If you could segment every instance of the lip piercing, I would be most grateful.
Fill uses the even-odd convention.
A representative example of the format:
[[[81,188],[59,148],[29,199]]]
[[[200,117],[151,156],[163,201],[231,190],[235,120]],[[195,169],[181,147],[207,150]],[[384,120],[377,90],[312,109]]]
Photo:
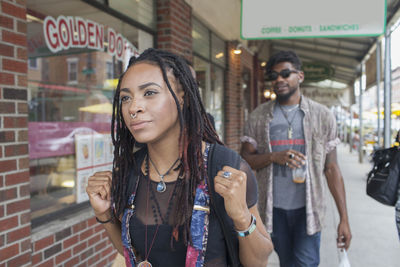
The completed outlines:
[[[130,113],[130,117],[133,119],[135,119],[137,115],[137,113],[131,114],[133,113]]]

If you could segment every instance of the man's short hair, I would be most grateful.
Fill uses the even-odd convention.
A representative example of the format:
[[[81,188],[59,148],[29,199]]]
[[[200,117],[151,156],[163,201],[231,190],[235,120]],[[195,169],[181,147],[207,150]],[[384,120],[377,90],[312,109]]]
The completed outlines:
[[[266,67],[266,71],[267,73],[271,72],[273,67],[277,64],[283,62],[289,62],[293,65],[295,69],[300,70],[302,65],[301,61],[295,52],[291,51],[280,51],[273,55],[272,55],[267,63]]]

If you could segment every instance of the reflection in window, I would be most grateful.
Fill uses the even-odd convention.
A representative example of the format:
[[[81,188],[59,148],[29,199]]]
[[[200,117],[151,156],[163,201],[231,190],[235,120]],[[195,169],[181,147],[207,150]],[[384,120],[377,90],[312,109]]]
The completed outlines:
[[[76,58],[69,58],[68,60],[67,58],[68,66],[68,83],[77,83],[77,79],[78,63],[77,64],[78,59]]]
[[[57,7],[49,6],[43,7],[40,1],[27,1],[28,9],[34,11],[28,18],[27,31],[28,55],[30,67],[28,69],[28,128],[31,189],[31,216],[33,220],[74,206],[88,200],[85,190],[87,178],[95,172],[102,170],[110,170],[113,158],[113,149],[110,136],[110,127],[113,95],[117,84],[117,79],[122,73],[130,54],[120,60],[108,53],[106,45],[104,52],[87,48],[72,48],[53,53],[47,48],[43,32],[43,20],[35,17],[34,14],[42,14],[47,12],[57,14]],[[84,5],[84,8],[77,8],[72,11],[66,10],[65,16],[79,16],[88,19],[86,14],[90,14],[92,20],[103,24],[105,34],[110,26],[129,41],[138,50],[143,50],[151,46],[154,38],[148,34],[144,38],[138,34],[138,29],[80,1],[75,1],[76,6]],[[103,41],[108,44],[106,34]]]

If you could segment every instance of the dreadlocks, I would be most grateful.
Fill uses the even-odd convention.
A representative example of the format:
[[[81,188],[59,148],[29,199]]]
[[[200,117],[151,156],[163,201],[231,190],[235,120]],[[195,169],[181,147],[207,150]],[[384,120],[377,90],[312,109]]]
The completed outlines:
[[[197,84],[186,61],[181,57],[169,52],[150,48],[145,51],[137,58],[132,57],[129,62],[128,68],[140,62],[144,62],[156,65],[160,67],[165,82],[176,103],[180,125],[181,127],[179,140],[179,153],[181,161],[179,177],[183,177],[177,190],[177,203],[175,211],[175,218],[174,226],[184,225],[184,241],[186,245],[190,238],[190,223],[196,187],[206,175],[206,173],[203,162],[202,149],[202,141],[213,143],[222,143],[219,139],[207,116],[206,112],[201,100]],[[114,148],[113,175],[111,191],[112,191],[112,201],[115,211],[114,216],[118,217],[122,215],[131,192],[127,192],[129,175],[132,170],[137,174],[140,172],[140,167],[135,162],[132,150],[137,143],[125,124],[122,115],[120,97],[120,87],[124,74],[120,78],[114,98],[111,131]],[[167,73],[170,69],[184,92],[184,101],[182,109],[168,79]]]

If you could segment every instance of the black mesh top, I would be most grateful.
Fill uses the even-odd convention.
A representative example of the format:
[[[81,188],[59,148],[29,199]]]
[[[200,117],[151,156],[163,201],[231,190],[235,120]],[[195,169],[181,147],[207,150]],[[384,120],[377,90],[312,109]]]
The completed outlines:
[[[170,267],[185,266],[186,251],[187,247],[184,244],[182,227],[179,227],[179,235],[177,241],[172,235],[172,227],[174,212],[176,205],[175,188],[180,185],[180,181],[167,183],[166,191],[162,193],[157,192],[156,189],[158,182],[150,181],[147,175],[141,175],[135,199],[135,204],[136,210],[130,221],[129,228],[130,234],[132,238],[132,245],[142,259],[146,258],[146,250],[145,246],[146,240],[146,223],[147,225],[147,253],[151,250],[148,256],[148,261],[155,267],[159,266],[166,267]],[[228,254],[226,248],[222,230],[219,223],[214,210],[211,209],[209,220],[209,233],[212,233],[212,238],[208,238],[207,250],[205,260],[205,266],[227,266],[227,260]],[[256,204],[258,196],[256,179],[249,165],[242,159],[239,168],[247,174],[247,185],[246,200],[249,208]],[[153,235],[157,230],[157,235]]]

